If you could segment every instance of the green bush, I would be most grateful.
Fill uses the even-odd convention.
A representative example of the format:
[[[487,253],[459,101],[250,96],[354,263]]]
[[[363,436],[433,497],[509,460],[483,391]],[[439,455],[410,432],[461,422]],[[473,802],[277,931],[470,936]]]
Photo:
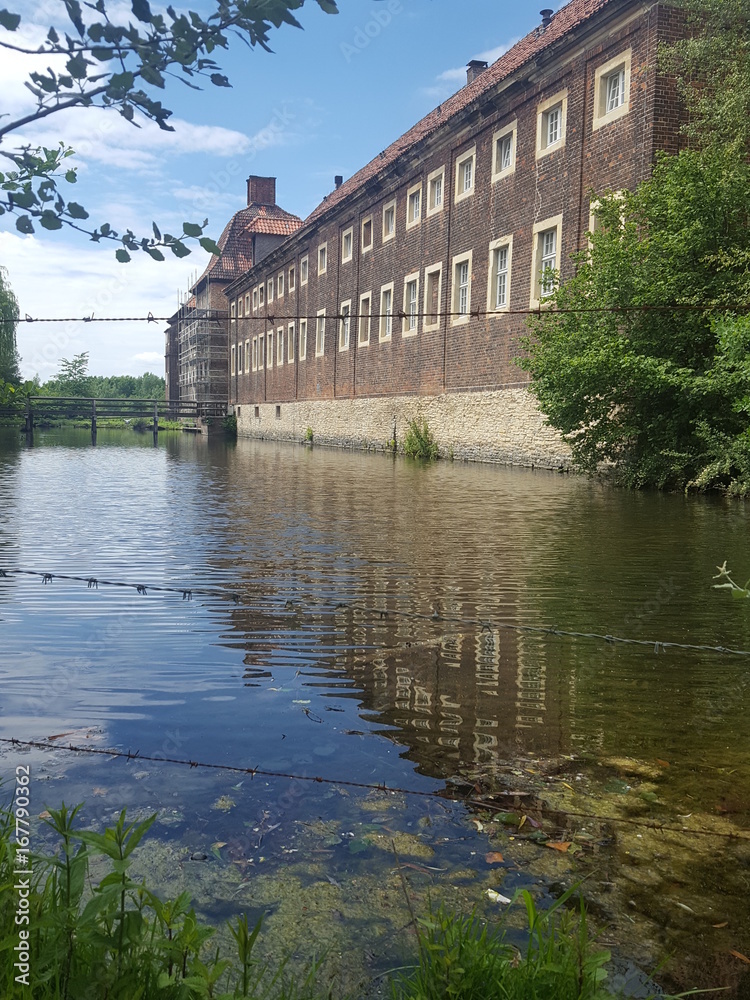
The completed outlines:
[[[431,460],[438,459],[438,447],[433,438],[426,420],[412,419],[404,439],[404,451],[406,455],[415,458]]]
[[[56,854],[33,856],[29,875],[27,924],[15,924],[19,895],[12,887],[19,882],[17,853],[14,846],[15,820],[10,810],[0,808],[0,952],[7,956],[0,965],[0,996],[7,1000],[180,1000],[254,998],[310,1000],[315,996],[313,974],[300,985],[281,979],[282,968],[272,975],[252,954],[262,925],[260,919],[252,928],[244,914],[228,925],[237,948],[231,959],[207,945],[216,931],[200,923],[186,893],[166,902],[129,875],[132,854],[155,820],[155,814],[141,823],[126,823],[126,811],[121,813],[116,825],[100,834],[73,825],[81,806],[69,809],[63,804],[59,810],[50,810],[46,823],[60,838]],[[30,956],[28,971],[14,967],[20,930],[27,931]],[[89,861],[96,857],[107,860],[109,869],[94,887],[89,886]],[[17,982],[18,974],[29,982]]]
[[[236,414],[232,413],[226,416],[223,421],[223,429],[228,437],[237,437],[237,419]]]

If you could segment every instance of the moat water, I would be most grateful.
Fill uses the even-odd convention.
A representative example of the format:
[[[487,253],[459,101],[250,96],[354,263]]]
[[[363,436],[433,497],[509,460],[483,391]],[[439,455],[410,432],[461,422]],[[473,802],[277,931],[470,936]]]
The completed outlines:
[[[53,742],[56,752],[0,744],[0,774],[8,776],[20,761],[31,766],[35,816],[61,803],[85,802],[82,819],[99,830],[126,808],[133,818],[159,811],[154,833],[139,851],[137,871],[166,894],[189,890],[200,913],[216,923],[238,912],[265,913],[268,951],[327,949],[326,972],[348,987],[402,962],[410,943],[401,874],[406,875],[417,911],[438,899],[495,920],[503,906],[485,895],[530,887],[543,900],[580,879],[605,942],[647,971],[664,962],[669,987],[740,986],[750,941],[750,656],[659,646],[662,641],[750,651],[750,605],[711,585],[725,558],[742,583],[750,573],[747,506],[718,498],[623,492],[573,476],[442,462],[427,466],[386,456],[163,433],[156,448],[147,434],[100,431],[95,449],[86,431],[40,431],[32,444],[8,429],[0,436],[0,570],[26,569],[142,584],[147,592],[20,575],[0,578],[0,737]],[[137,753],[141,760],[68,752],[68,744]],[[182,766],[164,758],[249,768],[284,776]],[[654,645],[625,645],[561,631],[653,640]],[[219,591],[188,600],[152,585]]]

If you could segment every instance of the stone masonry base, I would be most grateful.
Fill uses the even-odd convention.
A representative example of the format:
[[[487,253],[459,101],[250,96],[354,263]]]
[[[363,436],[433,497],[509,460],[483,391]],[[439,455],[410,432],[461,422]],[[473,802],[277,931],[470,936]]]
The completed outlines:
[[[393,448],[394,428],[397,447],[401,451],[409,420],[416,418],[426,420],[442,457],[543,468],[566,469],[570,467],[570,451],[554,429],[546,425],[533,396],[522,386],[491,391],[446,393],[436,396],[405,396],[284,402],[234,405],[239,436],[273,440],[301,442],[310,439],[322,445],[362,449],[388,450]]]

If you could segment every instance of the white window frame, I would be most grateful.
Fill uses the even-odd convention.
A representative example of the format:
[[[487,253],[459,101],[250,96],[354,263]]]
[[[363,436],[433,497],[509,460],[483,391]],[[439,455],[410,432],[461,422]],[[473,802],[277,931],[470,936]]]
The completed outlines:
[[[261,283],[259,286],[259,304],[261,307],[265,305],[265,284]]]
[[[307,285],[309,278],[309,256],[306,255],[300,259],[300,285],[303,286]]]
[[[259,334],[257,339],[258,341],[258,351],[257,370],[262,371],[265,365],[265,334]]]
[[[374,239],[374,234],[373,219],[372,214],[362,219],[360,228],[361,238],[361,250],[362,254],[369,252],[373,249]],[[369,244],[365,244],[364,240],[365,226],[369,223],[370,229],[370,240]]]
[[[292,364],[294,363],[295,353],[295,322],[293,321],[287,324],[287,363]]]
[[[256,335],[252,340],[252,370],[253,372],[257,371],[258,367],[258,338]]]
[[[476,188],[476,146],[473,146],[457,157],[455,165],[455,179],[454,202],[458,203],[470,197],[472,197]],[[470,163],[471,177],[471,186],[467,189],[464,187],[465,181],[465,167]]]
[[[307,327],[307,319],[305,318],[300,319],[299,338],[298,346],[299,360],[302,361],[306,360]]]
[[[563,215],[559,215],[540,221],[533,226],[532,262],[530,308],[537,309],[551,298],[551,294],[541,296],[541,271],[543,251],[542,246],[543,233],[556,229],[556,265],[555,270],[559,273],[560,269],[562,242],[562,225]]]
[[[315,358],[324,356],[325,342],[326,308],[317,311],[316,317],[315,346]]]
[[[422,222],[422,182],[420,181],[407,189],[406,210],[406,230],[414,228]]]
[[[274,332],[272,328],[266,332],[266,370],[272,370],[274,366]]]
[[[419,286],[420,272],[417,271],[405,276],[403,288],[403,300],[402,337],[409,337],[416,336],[419,331]],[[414,327],[410,329],[410,317],[411,319],[410,303],[407,298],[409,287],[412,283],[416,285],[416,294],[414,300],[415,311],[414,316]]]
[[[352,317],[352,302],[350,298],[341,302],[340,307],[338,346],[339,352],[348,351],[351,341]],[[346,337],[344,342],[344,335],[346,332]]]
[[[440,312],[442,289],[442,277],[443,265],[441,261],[440,263],[425,267],[424,280],[424,300],[422,326],[423,332],[426,332],[439,329],[441,317]],[[437,273],[438,277],[437,310],[435,314],[431,313],[432,302],[428,302],[428,293],[430,285],[430,277]],[[435,322],[429,322],[429,315],[435,315]]]
[[[274,301],[274,278],[269,278],[267,282],[267,289],[266,300],[269,305]]]
[[[235,377],[236,373],[236,348],[233,343],[231,347],[230,358],[230,375]]]
[[[536,159],[563,148],[566,143],[568,90],[566,89],[555,94],[538,105],[537,112]],[[559,136],[552,144],[548,140],[549,114],[560,106]]]
[[[490,242],[489,249],[487,296],[487,314],[496,314],[507,312],[510,307],[513,235],[508,235],[496,239]],[[496,301],[497,281],[497,251],[507,247],[507,261],[505,271],[506,280],[505,287],[505,304],[498,306]]]
[[[385,243],[395,238],[396,230],[396,199],[392,199],[392,200],[384,204],[382,212],[382,242]],[[393,214],[393,227],[390,233],[386,233],[386,215],[392,210]]]
[[[358,346],[367,346],[370,342],[372,311],[372,293],[370,291],[360,294],[359,305],[358,328]],[[368,311],[365,317],[363,310],[363,305],[366,300],[368,303]],[[363,337],[363,329],[367,336]],[[366,322],[366,331],[365,328],[365,320]]]
[[[632,49],[628,48],[595,69],[594,96],[593,131],[621,118],[629,112],[631,104],[630,97]],[[621,75],[622,99],[619,105],[611,110],[607,110],[609,80],[616,75]]]
[[[318,246],[317,255],[317,274],[320,275],[327,273],[327,241]],[[321,268],[321,258],[323,262],[323,266]]]
[[[394,312],[393,308],[394,300],[394,281],[381,285],[379,301],[379,321],[378,325],[379,333],[379,342],[386,342],[392,339]],[[388,315],[385,307],[384,300],[387,293],[390,293],[390,314]]]
[[[445,204],[445,164],[428,174],[427,183],[427,196],[426,217],[432,216],[442,211]],[[440,202],[436,204],[434,198],[437,181],[440,181],[440,191],[441,195]]]
[[[284,362],[284,329],[283,325],[277,328],[276,335],[276,363],[277,367],[283,366]]]
[[[495,132],[493,136],[492,157],[493,155],[491,182],[495,183],[501,179],[510,175],[515,172],[516,162],[517,134],[517,120],[514,121]],[[502,145],[509,140],[511,144],[511,164],[503,167],[501,156]]]
[[[277,299],[284,298],[284,287],[285,283],[284,278],[284,273],[282,270],[277,276],[277,284],[276,295]]]
[[[259,298],[258,291],[258,285],[253,289],[252,296],[252,310],[257,312]]]
[[[244,341],[240,340],[237,345],[237,374],[242,376],[243,372],[243,342]]]
[[[353,256],[353,227],[349,227],[342,232],[341,241],[341,259],[342,263],[352,262]],[[347,257],[346,253],[346,245],[347,237],[349,242],[349,252]]]
[[[469,250],[461,254],[454,255],[452,259],[452,279],[451,312],[456,315],[451,316],[451,326],[467,324],[470,319],[471,302],[472,268],[473,251]],[[468,264],[468,276],[466,309],[464,313],[459,315],[460,307],[460,291],[463,286],[459,281],[459,268],[464,264]]]
[[[250,372],[250,354],[249,350],[250,344],[250,340],[249,338],[244,341],[244,371],[246,374]]]
[[[248,290],[245,295],[245,307],[244,311],[246,317],[250,315],[251,307],[251,294]]]
[[[243,318],[243,298],[241,295],[236,302],[236,314],[237,318]]]

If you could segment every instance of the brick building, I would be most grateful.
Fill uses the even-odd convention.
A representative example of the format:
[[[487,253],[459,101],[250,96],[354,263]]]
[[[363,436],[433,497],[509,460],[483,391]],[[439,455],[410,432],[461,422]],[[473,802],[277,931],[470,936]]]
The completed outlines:
[[[596,226],[596,198],[604,192],[631,189],[649,174],[657,149],[676,149],[680,115],[673,82],[658,72],[657,47],[680,34],[680,14],[666,5],[635,0],[574,0],[555,14],[543,10],[541,23],[492,65],[469,63],[466,85],[345,182],[336,177],[336,187],[291,236],[225,287],[229,308],[229,402],[237,416],[239,434],[298,440],[311,428],[316,441],[379,447],[402,435],[410,417],[425,416],[443,452],[459,456],[555,467],[567,462],[567,448],[544,422],[514,361],[526,323],[523,311],[540,307],[553,288],[552,272],[564,279],[574,270],[571,255],[586,246],[587,232]]]
[[[275,178],[254,176],[247,179],[247,207],[235,213],[217,241],[223,254],[211,258],[204,272],[191,287],[176,312],[170,319],[165,338],[166,398],[170,400],[226,403],[228,395],[228,348],[227,337],[229,309],[225,292],[229,284],[266,256],[300,227],[301,220],[276,205]]]

